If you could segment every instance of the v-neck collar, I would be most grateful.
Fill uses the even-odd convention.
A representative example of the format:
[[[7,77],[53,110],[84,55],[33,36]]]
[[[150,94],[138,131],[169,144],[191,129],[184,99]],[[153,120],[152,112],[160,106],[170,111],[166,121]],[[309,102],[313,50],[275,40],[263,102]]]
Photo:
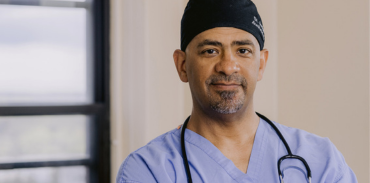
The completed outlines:
[[[265,146],[266,142],[265,141],[266,122],[262,119],[260,119],[258,127],[256,133],[252,149],[251,155],[246,174],[245,174],[236,167],[232,161],[222,154],[222,152],[208,140],[202,136],[188,129],[185,130],[185,141],[186,141],[195,145],[201,149],[217,163],[236,181],[241,183],[250,182],[256,183],[261,172],[261,168],[262,162],[264,158],[265,152]],[[178,130],[178,134],[180,137],[180,130]]]

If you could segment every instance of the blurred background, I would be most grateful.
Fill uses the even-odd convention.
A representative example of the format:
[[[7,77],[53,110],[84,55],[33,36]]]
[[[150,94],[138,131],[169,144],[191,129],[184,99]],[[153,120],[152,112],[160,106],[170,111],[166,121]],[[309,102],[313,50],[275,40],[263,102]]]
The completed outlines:
[[[114,182],[119,167],[129,153],[144,145],[157,136],[177,127],[191,112],[192,103],[188,85],[179,80],[172,58],[173,50],[180,48],[180,22],[187,0],[0,0],[0,183],[59,183]],[[265,28],[266,40],[265,46],[270,52],[267,68],[263,80],[258,83],[255,96],[256,110],[281,124],[302,129],[330,139],[342,153],[360,182],[370,182],[369,155],[369,125],[370,114],[369,103],[370,7],[369,0],[347,1],[342,0],[312,1],[278,0],[255,0]]]
[[[108,68],[109,60],[109,33],[109,12],[108,1],[96,0],[0,0],[0,183],[68,183],[109,182],[110,177],[109,104],[109,72]]]

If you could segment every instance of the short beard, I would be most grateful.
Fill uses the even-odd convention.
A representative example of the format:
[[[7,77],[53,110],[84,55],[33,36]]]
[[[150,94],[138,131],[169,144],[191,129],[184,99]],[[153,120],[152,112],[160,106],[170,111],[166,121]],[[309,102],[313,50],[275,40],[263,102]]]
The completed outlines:
[[[237,82],[242,84],[243,88],[243,94],[238,98],[236,98],[238,93],[238,90],[226,91],[217,91],[215,92],[219,95],[218,96],[212,95],[209,89],[208,90],[208,97],[210,101],[210,107],[215,111],[222,114],[231,114],[236,112],[243,107],[244,102],[246,93],[246,87],[247,83],[245,79],[245,78],[236,75],[226,76],[223,75],[219,76],[214,76],[214,75],[209,78],[206,82],[208,85],[214,82],[223,80],[226,81],[237,81]]]
[[[211,109],[212,109],[217,112],[223,114],[231,114],[237,112],[243,105],[244,97],[242,97],[238,99],[234,99],[237,93],[237,91],[220,91],[222,92],[217,92],[221,98],[222,99],[217,99],[213,97],[209,94],[209,98],[211,99],[210,103]]]

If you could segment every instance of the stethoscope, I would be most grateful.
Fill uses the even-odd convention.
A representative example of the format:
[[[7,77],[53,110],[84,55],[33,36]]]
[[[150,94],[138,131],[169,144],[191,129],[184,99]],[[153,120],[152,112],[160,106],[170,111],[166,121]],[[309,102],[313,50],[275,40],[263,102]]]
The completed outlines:
[[[280,180],[281,183],[284,183],[280,167],[282,161],[286,159],[297,159],[301,161],[304,165],[306,169],[308,182],[311,183],[311,171],[309,166],[305,160],[305,159],[297,155],[293,155],[288,144],[283,136],[276,126],[266,117],[256,112],[257,115],[265,121],[270,124],[284,144],[288,153],[287,155],[283,156],[278,160],[277,164],[278,168],[278,172]],[[190,171],[189,164],[186,153],[184,137],[187,124],[190,118],[190,115],[185,121],[182,127],[181,132],[181,149],[182,151],[184,164],[187,176],[188,182],[188,183],[192,183],[192,180]]]

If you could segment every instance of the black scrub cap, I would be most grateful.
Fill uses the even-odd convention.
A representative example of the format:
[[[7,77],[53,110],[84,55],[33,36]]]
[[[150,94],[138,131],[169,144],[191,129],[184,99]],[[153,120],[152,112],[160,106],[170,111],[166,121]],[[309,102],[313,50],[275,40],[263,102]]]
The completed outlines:
[[[185,51],[186,47],[195,36],[204,31],[217,27],[232,27],[247,31],[253,35],[257,40],[260,46],[260,50],[263,50],[265,40],[263,27],[262,22],[255,5],[251,0],[190,0],[187,5],[184,12],[181,22],[181,50]]]

